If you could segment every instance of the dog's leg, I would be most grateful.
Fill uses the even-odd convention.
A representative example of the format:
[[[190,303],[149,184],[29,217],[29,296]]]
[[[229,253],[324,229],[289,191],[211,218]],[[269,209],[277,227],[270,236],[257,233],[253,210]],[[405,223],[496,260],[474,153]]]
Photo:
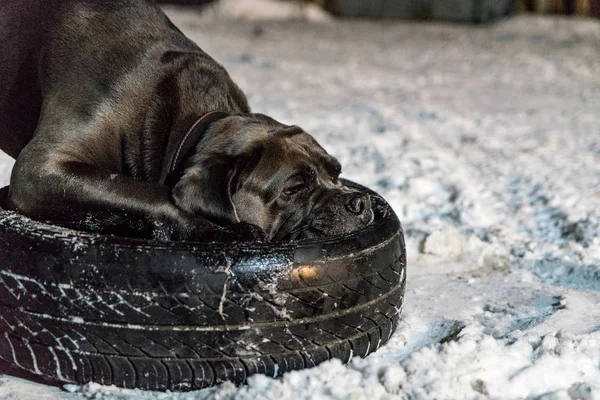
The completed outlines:
[[[35,130],[42,101],[38,75],[39,63],[39,56],[48,9],[54,6],[51,2],[40,0],[0,0],[0,149],[15,159],[31,138]]]
[[[165,240],[173,239],[180,240],[201,238],[203,233],[209,231],[218,232],[219,228],[208,221],[184,212],[175,206],[170,199],[169,190],[166,186],[134,179],[120,174],[104,171],[94,166],[71,162],[56,162],[49,164],[33,164],[23,153],[19,158],[13,171],[9,196],[9,204],[18,211],[34,219],[43,220],[77,229],[129,236],[133,235],[148,236]]]

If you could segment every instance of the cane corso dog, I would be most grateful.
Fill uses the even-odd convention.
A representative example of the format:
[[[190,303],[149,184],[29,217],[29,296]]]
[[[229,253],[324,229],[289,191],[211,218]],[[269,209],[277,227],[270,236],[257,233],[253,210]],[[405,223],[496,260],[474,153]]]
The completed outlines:
[[[220,240],[229,234],[237,239],[290,240],[346,233],[368,225],[373,217],[369,196],[344,186],[339,180],[340,164],[300,127],[285,125],[267,116],[250,112],[246,97],[224,69],[179,30],[152,0],[5,0],[0,3],[0,148],[17,160],[11,176],[8,207],[32,218],[82,230],[121,235],[144,235],[159,240]]]

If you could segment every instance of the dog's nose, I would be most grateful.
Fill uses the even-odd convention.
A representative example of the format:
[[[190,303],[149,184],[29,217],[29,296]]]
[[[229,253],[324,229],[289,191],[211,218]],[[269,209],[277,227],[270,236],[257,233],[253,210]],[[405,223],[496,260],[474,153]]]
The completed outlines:
[[[346,196],[345,206],[348,211],[360,215],[366,211],[370,210],[371,206],[370,198],[367,194],[363,193],[351,193]]]

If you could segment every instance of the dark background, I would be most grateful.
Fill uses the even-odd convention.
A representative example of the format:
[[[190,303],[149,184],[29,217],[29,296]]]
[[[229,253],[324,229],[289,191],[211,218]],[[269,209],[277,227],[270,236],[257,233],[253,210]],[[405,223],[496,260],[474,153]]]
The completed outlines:
[[[449,19],[483,21],[514,12],[531,12],[549,14],[580,15],[600,18],[600,0],[413,0],[409,1],[387,0],[280,0],[284,1],[295,1],[299,3],[311,1],[320,5],[334,14],[342,16],[380,18],[438,19]],[[185,5],[205,5],[219,0],[160,0],[159,3]],[[432,13],[431,8],[446,8],[445,12]],[[463,18],[456,18],[456,13],[463,14]]]

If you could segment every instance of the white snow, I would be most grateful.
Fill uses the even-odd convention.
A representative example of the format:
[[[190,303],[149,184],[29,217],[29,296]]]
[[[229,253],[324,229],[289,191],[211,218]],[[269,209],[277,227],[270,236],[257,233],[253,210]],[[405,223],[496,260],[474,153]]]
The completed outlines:
[[[387,345],[366,359],[355,358],[346,366],[336,359],[309,370],[291,372],[278,379],[254,375],[246,386],[237,388],[230,384],[192,393],[159,393],[125,390],[97,385],[67,386],[68,392],[6,376],[0,377],[0,398],[131,399],[328,399],[483,399],[600,399],[600,72],[600,24],[592,20],[521,16],[481,27],[433,23],[336,21],[332,22],[229,20],[234,14],[199,14],[168,8],[175,23],[213,57],[222,62],[247,95],[254,110],[305,128],[343,163],[344,176],[375,188],[388,200],[402,220],[407,237],[408,259],[408,283],[402,321]],[[0,183],[7,183],[11,163],[5,156],[0,163]]]

